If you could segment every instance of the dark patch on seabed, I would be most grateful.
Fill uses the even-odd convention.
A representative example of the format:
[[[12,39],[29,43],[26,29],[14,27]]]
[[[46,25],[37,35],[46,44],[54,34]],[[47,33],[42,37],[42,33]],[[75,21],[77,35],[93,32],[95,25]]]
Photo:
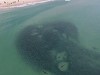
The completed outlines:
[[[51,22],[40,24],[43,26],[34,25],[28,26],[22,30],[19,34],[16,42],[16,46],[18,50],[18,51],[23,59],[29,63],[30,63],[33,68],[35,64],[40,70],[40,68],[48,71],[52,73],[54,73],[54,75],[99,75],[100,73],[100,63],[99,65],[100,58],[96,59],[96,58],[100,56],[100,54],[95,52],[91,50],[89,50],[80,45],[79,44],[79,35],[77,27],[72,23],[70,22],[61,21],[57,21],[55,22]],[[63,62],[69,63],[68,64],[68,69],[67,69],[63,71],[60,68],[59,70],[58,64],[62,63]],[[60,60],[61,56],[57,57],[60,53],[64,53],[65,55]],[[66,65],[62,65],[61,68],[65,66]],[[49,73],[44,72],[47,74]]]

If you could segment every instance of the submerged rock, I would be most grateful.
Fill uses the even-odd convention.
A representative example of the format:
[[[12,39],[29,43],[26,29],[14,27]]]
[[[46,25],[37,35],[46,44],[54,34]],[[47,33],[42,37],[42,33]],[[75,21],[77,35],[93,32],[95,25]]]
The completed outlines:
[[[25,61],[28,61],[34,68],[34,64],[37,68],[40,68],[46,70],[55,74],[56,75],[98,75],[100,69],[100,65],[95,63],[93,60],[94,60],[96,54],[92,52],[87,49],[84,48],[77,43],[80,43],[76,40],[78,40],[78,32],[77,27],[73,24],[69,22],[51,22],[50,24],[49,22],[47,26],[47,23],[40,27],[36,26],[29,26],[24,29],[19,33],[18,38],[16,42],[16,45],[18,49],[18,51]],[[69,39],[69,38],[73,39],[77,41],[76,43]],[[44,72],[44,73],[48,74],[45,72]],[[98,60],[100,60],[99,58]],[[97,60],[96,61],[97,63]]]
[[[70,22],[60,21],[56,21],[58,22],[50,22],[47,24],[48,23],[44,24],[44,29],[48,29],[46,30],[51,29],[53,29],[53,31],[59,32],[62,36],[65,35],[67,39],[66,40],[70,38],[74,39],[74,40],[78,41],[78,35],[79,35],[77,27],[72,23]]]

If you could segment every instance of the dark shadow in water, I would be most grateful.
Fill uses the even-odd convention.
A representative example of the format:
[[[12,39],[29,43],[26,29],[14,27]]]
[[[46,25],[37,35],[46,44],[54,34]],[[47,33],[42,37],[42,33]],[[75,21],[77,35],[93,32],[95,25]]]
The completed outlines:
[[[31,65],[32,66],[36,65],[39,68],[47,70],[55,74],[56,75],[99,75],[100,71],[100,63],[99,65],[100,58],[96,60],[97,59],[95,58],[100,56],[100,54],[95,52],[94,51],[83,48],[80,44],[79,46],[78,36],[78,31],[77,27],[73,24],[69,22],[65,22],[61,21],[60,22],[56,21],[58,22],[45,23],[41,25],[44,25],[40,27],[32,25],[27,27],[20,32],[17,39],[16,44],[17,48],[19,53],[25,61],[28,61]],[[57,65],[61,62],[67,62],[69,63],[68,70],[64,71],[61,71]],[[57,55],[58,54],[62,52],[65,52],[67,57],[68,57],[61,61],[57,61],[56,57]],[[56,53],[52,55],[53,52],[55,52]],[[74,39],[73,40],[69,40],[71,39],[69,38]],[[77,41],[75,42],[72,41],[75,40]]]

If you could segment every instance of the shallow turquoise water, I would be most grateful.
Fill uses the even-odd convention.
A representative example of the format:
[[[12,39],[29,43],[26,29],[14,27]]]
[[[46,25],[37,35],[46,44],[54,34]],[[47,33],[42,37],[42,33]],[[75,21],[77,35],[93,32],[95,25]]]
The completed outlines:
[[[38,5],[21,8],[10,10],[9,10],[5,13],[0,14],[0,75],[43,75],[39,72],[38,72],[30,67],[29,65],[25,64],[18,53],[16,48],[15,43],[17,36],[22,29],[29,25],[40,24],[44,22],[60,20],[69,21],[75,24],[78,29],[79,33],[79,36],[80,44],[85,47],[93,50],[94,46],[96,49],[94,50],[99,51],[100,49],[100,20],[100,13],[99,6],[100,6],[98,2],[100,2],[100,1],[96,0],[96,1],[90,3],[89,0],[88,1],[84,1],[82,2],[77,0],[75,3],[74,0],[71,0],[73,1],[68,3],[62,2],[52,3],[50,6],[48,3],[44,4],[40,4]]]

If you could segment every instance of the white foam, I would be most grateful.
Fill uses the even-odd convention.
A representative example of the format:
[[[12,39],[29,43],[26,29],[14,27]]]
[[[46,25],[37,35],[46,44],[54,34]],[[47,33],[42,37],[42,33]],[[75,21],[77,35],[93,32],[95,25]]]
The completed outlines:
[[[14,6],[6,7],[3,8],[18,8],[28,6],[38,4],[47,2],[52,1],[57,1],[55,0],[45,0],[43,1],[38,2],[34,2],[23,4]],[[70,0],[64,0],[67,1],[72,1]]]
[[[70,0],[64,0],[67,1],[72,1]]]
[[[48,2],[51,1],[55,1],[53,0],[44,0],[46,1],[35,2],[31,3],[33,2],[20,5],[8,7],[11,8],[15,8],[28,6],[37,4],[42,3]]]

